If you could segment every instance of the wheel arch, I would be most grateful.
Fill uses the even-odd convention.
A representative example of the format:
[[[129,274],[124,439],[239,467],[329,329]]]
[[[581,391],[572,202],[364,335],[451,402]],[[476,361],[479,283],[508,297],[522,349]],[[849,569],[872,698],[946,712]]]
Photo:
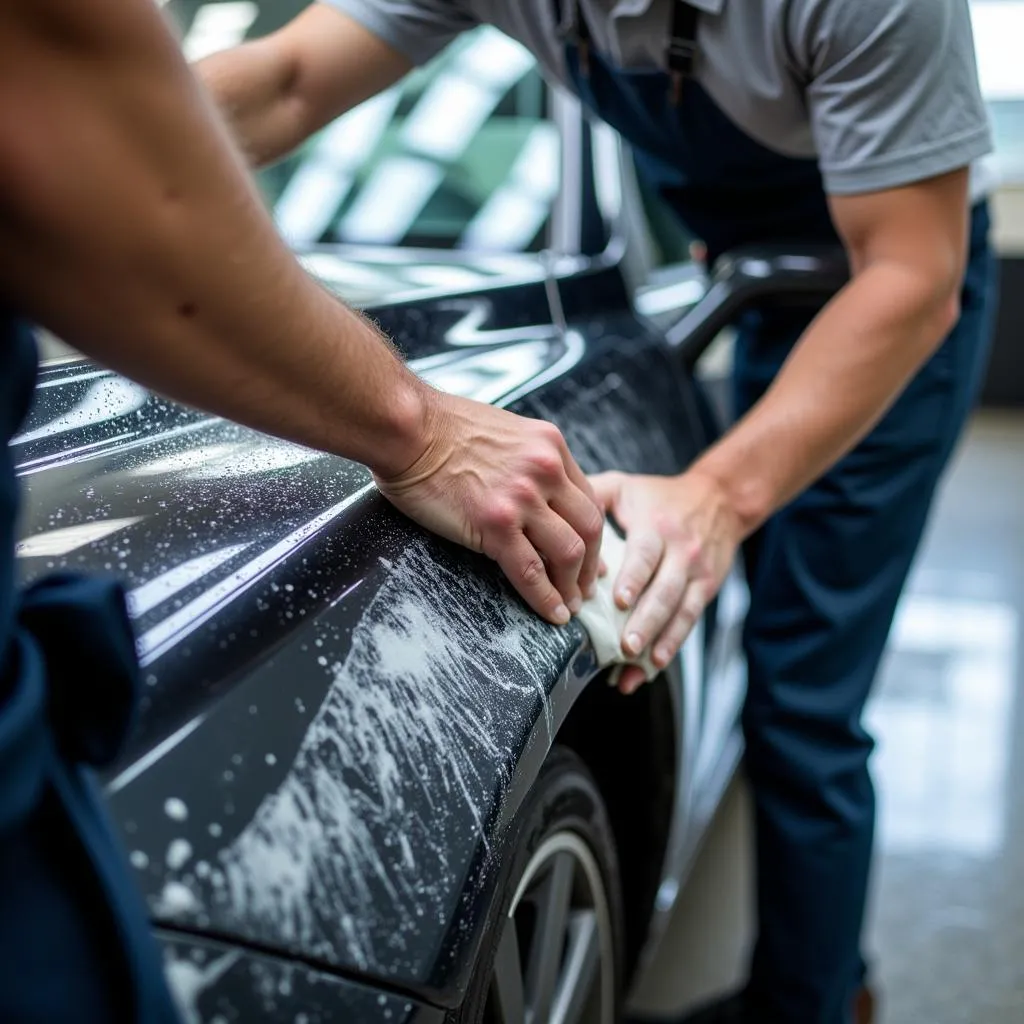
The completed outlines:
[[[618,852],[625,917],[625,962],[627,986],[639,962],[661,881],[676,802],[677,772],[677,713],[669,687],[662,681],[645,687],[628,699],[606,684],[606,676],[593,680],[574,704],[558,734],[556,742],[574,751],[585,763],[595,779],[607,809]]]

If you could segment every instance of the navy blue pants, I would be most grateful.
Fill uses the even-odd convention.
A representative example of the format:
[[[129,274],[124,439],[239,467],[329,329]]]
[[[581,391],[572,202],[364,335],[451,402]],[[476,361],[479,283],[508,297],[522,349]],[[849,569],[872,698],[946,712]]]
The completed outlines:
[[[962,293],[962,315],[955,329],[872,433],[819,482],[770,520],[745,548],[752,602],[745,633],[750,685],[743,720],[756,815],[758,938],[753,958],[750,992],[761,1012],[755,1019],[800,1024],[832,1024],[848,1020],[850,999],[865,972],[859,953],[876,806],[867,762],[873,746],[860,721],[903,586],[922,535],[937,484],[976,397],[985,366],[996,301],[996,266],[988,244],[988,211],[983,204],[974,210],[970,261]],[[749,316],[739,334],[735,379],[737,412],[746,411],[766,390],[811,316],[791,314]]]

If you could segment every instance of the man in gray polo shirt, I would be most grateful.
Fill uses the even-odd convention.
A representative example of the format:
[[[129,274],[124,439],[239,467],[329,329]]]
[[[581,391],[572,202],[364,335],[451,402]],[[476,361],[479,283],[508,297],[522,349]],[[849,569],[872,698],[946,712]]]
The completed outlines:
[[[750,681],[744,723],[756,812],[759,932],[746,991],[699,1014],[699,1020],[818,1024],[871,1020],[860,941],[873,832],[874,798],[867,763],[872,743],[859,722],[904,581],[921,535],[936,484],[976,395],[991,327],[995,289],[982,177],[973,165],[990,150],[990,133],[977,79],[967,0],[507,0],[325,0],[270,37],[209,59],[199,66],[254,162],[271,162],[351,106],[384,88],[476,24],[492,23],[528,46],[546,70],[633,143],[640,171],[715,257],[748,243],[844,243],[853,271],[849,285],[817,314],[767,307],[742,318],[735,370],[738,424],[678,479],[610,475],[594,480],[599,497],[627,531],[629,553],[615,589],[624,607],[634,607],[623,645],[631,653],[653,643],[656,662],[667,663],[714,592],[742,542],[753,599],[745,633]],[[635,671],[622,680],[627,692],[640,684]]]

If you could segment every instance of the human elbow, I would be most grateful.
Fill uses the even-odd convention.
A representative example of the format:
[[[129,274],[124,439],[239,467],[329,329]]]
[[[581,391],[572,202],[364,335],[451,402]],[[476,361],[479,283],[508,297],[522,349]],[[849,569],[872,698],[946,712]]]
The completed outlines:
[[[931,335],[937,345],[953,330],[961,315],[962,265],[958,265],[937,271],[934,276],[923,303],[923,313]]]

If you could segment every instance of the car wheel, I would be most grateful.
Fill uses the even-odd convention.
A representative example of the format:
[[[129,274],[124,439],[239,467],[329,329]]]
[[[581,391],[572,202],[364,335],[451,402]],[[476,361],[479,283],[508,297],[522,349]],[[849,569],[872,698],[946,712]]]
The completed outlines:
[[[611,827],[598,788],[583,762],[571,750],[555,746],[551,752],[509,831],[500,891],[491,910],[486,939],[469,992],[457,1019],[462,1024],[613,1024],[619,1017],[622,982],[623,926],[617,860]]]

